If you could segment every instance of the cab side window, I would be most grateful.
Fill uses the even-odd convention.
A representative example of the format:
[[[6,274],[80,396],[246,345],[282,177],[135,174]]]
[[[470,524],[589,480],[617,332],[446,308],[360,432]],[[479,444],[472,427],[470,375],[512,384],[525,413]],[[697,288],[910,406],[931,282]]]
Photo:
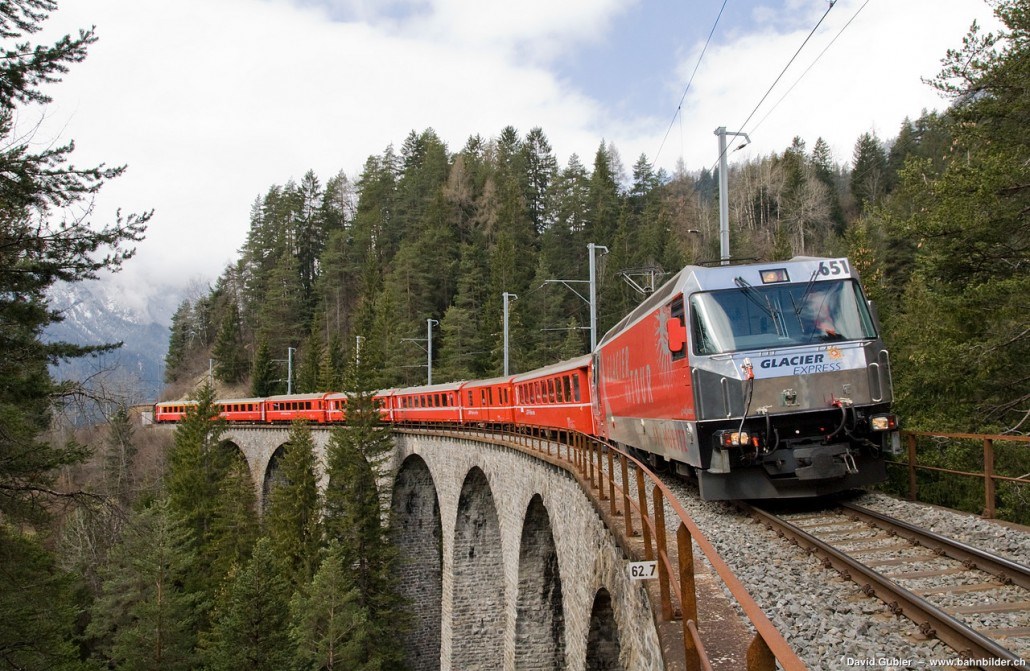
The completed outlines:
[[[669,348],[672,360],[676,361],[684,359],[687,355],[686,336],[685,311],[684,301],[682,296],[678,296],[669,304],[670,312],[670,318],[668,326],[669,342]]]

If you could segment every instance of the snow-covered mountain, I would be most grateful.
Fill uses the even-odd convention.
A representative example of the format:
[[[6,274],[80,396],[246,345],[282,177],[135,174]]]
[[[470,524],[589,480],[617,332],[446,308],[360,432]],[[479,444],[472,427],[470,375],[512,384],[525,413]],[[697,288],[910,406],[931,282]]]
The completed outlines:
[[[138,294],[110,282],[95,282],[56,285],[49,294],[51,307],[63,313],[64,320],[49,327],[45,334],[46,340],[58,340],[84,345],[123,342],[123,347],[111,353],[62,363],[53,369],[54,378],[88,381],[88,386],[132,403],[148,402],[155,400],[163,384],[164,361],[169,339],[168,322],[180,296],[174,291],[160,291],[145,299]]]

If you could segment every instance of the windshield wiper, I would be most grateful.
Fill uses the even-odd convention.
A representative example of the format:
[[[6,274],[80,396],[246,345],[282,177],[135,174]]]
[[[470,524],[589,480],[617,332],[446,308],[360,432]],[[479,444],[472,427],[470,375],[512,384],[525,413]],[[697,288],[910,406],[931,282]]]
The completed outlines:
[[[734,283],[740,288],[745,297],[772,319],[776,332],[777,336],[786,337],[786,332],[785,325],[781,324],[781,318],[773,308],[767,296],[763,296],[754,288],[755,287],[739,276],[734,279]],[[760,299],[764,299],[765,303],[764,305]]]
[[[795,315],[800,318],[801,307],[805,305],[806,300],[814,285],[814,283],[819,272],[819,268],[816,268],[812,274],[799,303],[795,303]]]

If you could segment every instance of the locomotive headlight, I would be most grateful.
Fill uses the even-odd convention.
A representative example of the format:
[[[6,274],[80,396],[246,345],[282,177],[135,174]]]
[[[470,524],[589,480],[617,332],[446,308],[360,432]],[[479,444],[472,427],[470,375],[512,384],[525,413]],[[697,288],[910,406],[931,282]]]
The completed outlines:
[[[883,431],[896,430],[898,427],[897,417],[893,414],[884,414],[880,415],[875,415],[870,418],[870,423],[872,431]]]
[[[743,431],[739,432],[723,430],[715,433],[716,440],[718,445],[725,448],[732,447],[737,447],[748,444],[750,440],[749,432]]]

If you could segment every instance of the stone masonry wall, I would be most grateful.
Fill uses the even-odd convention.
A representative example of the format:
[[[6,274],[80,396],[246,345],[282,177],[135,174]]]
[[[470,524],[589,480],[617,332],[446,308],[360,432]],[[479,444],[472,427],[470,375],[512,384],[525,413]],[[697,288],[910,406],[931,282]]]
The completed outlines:
[[[489,602],[493,598],[481,590],[494,590],[500,577],[504,612],[497,614],[494,626],[503,629],[503,658],[486,660],[490,667],[514,671],[516,656],[516,623],[519,598],[521,540],[531,502],[537,495],[549,518],[560,580],[565,662],[562,669],[585,670],[591,614],[598,591],[604,588],[610,595],[618,637],[621,668],[633,671],[664,668],[650,605],[641,583],[630,581],[625,568],[627,561],[578,484],[561,469],[509,448],[446,438],[410,435],[398,435],[394,471],[411,455],[418,455],[429,467],[439,500],[443,545],[442,550],[441,669],[458,671],[466,667],[457,664],[476,632],[460,629],[463,615],[457,611],[466,603],[468,594],[456,594],[456,587],[481,591],[476,597]],[[462,496],[470,494],[465,482],[471,471],[474,478],[484,477],[494,503],[499,527],[503,576],[485,575],[456,578],[455,573],[456,529],[463,523],[459,513]],[[530,536],[544,534],[533,520]]]

